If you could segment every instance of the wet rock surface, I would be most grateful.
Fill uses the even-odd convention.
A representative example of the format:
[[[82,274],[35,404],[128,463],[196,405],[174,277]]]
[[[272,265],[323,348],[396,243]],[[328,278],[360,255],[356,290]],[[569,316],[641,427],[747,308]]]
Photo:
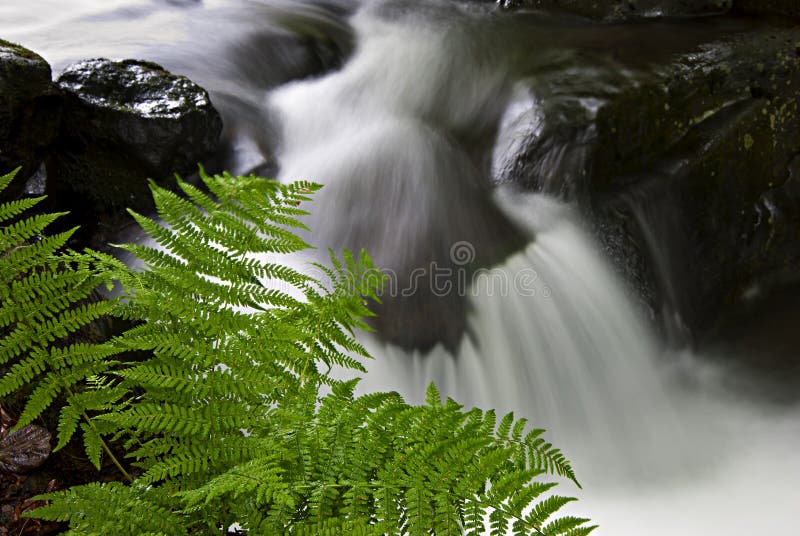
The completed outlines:
[[[44,59],[35,53],[18,45],[0,39],[0,175],[22,166],[18,179],[10,187],[8,194],[17,195],[21,191],[26,179],[36,172],[57,135],[61,103],[57,89],[52,82],[50,67]]]
[[[800,397],[800,334],[797,329],[800,318],[800,285],[788,284],[776,289],[753,289],[743,304],[721,321],[699,345],[704,355],[714,356],[716,360],[733,369],[728,381],[735,392],[755,396],[776,404],[796,403]]]
[[[761,14],[768,14],[785,15],[800,19],[800,3],[795,0],[734,0],[734,8],[738,11],[746,13]]]
[[[691,17],[711,15],[719,15],[731,12],[761,15],[780,15],[800,18],[800,4],[795,0],[499,0],[497,4],[506,9],[535,9],[551,11],[560,11],[604,22],[665,17]]]
[[[714,326],[721,312],[739,304],[754,286],[777,285],[797,277],[797,267],[800,262],[800,192],[790,172],[791,162],[800,151],[799,107],[800,97],[800,58],[794,52],[797,33],[788,30],[748,34],[711,44],[680,59],[667,83],[661,113],[655,85],[649,88],[650,110],[642,115],[657,127],[633,126],[623,99],[616,111],[610,108],[597,118],[604,148],[614,148],[596,161],[594,189],[609,195],[598,197],[592,205],[603,224],[633,218],[644,235],[638,240],[648,252],[655,273],[656,291],[692,333]]]
[[[562,10],[566,12],[598,20],[610,21],[660,17],[683,17],[726,13],[732,6],[733,0],[503,0],[499,3],[505,8],[525,8],[555,10]]]
[[[650,68],[645,75],[625,80],[605,80],[577,98],[558,96],[542,104],[541,118],[531,124],[532,135],[500,179],[575,199],[591,214],[608,252],[636,288],[655,317],[661,317],[677,337],[713,328],[722,312],[741,303],[754,286],[780,285],[796,278],[800,257],[800,192],[796,168],[800,146],[800,53],[800,36],[792,29],[761,28],[732,34],[703,43]],[[548,158],[558,165],[554,167],[537,165]],[[550,96],[553,92],[539,85],[542,93]]]
[[[146,211],[151,205],[147,179],[170,183],[174,173],[191,174],[200,162],[216,149],[222,127],[222,123],[206,92],[187,78],[169,73],[156,64],[137,60],[114,61],[98,59],[84,61],[67,68],[58,79],[59,86],[65,95],[65,107],[59,146],[47,165],[54,194],[59,197],[84,198],[92,210],[103,213],[116,212],[128,207]]]

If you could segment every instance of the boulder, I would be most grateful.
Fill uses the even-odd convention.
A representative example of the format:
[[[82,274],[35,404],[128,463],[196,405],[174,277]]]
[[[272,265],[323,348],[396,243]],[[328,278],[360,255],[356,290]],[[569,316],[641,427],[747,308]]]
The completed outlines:
[[[712,327],[725,311],[737,308],[755,289],[779,285],[797,277],[796,268],[800,260],[800,191],[792,173],[792,162],[800,152],[800,57],[796,53],[797,34],[789,30],[753,32],[712,43],[677,59],[661,80],[626,93],[613,105],[603,108],[597,117],[598,145],[593,160],[592,206],[600,222],[614,226],[625,220],[637,223],[626,247],[617,248],[617,256],[634,257],[636,252],[646,252],[661,310],[669,310],[674,326],[696,334]],[[640,114],[629,113],[639,103]]]
[[[56,86],[52,83],[50,66],[42,57],[18,45],[0,40],[0,174],[4,174],[19,166],[23,167],[17,177],[4,195],[15,197],[21,190],[26,180],[36,172],[57,135],[60,111],[60,99]]]
[[[676,54],[633,81],[613,80],[594,89],[582,86],[579,98],[555,94],[549,103],[546,96],[539,111],[544,117],[530,129],[536,132],[505,167],[501,180],[576,199],[592,218],[608,252],[655,315],[663,318],[676,335],[702,332],[713,327],[724,311],[734,308],[755,291],[797,279],[800,254],[800,185],[797,181],[800,150],[800,39],[792,29],[760,29],[732,33]],[[560,166],[557,174],[535,163],[546,157]]]
[[[187,174],[196,171],[198,163],[209,157],[217,147],[223,124],[206,91],[185,77],[171,74],[156,64],[137,60],[113,61],[105,59],[94,59],[80,62],[67,68],[56,81],[65,96],[62,128],[58,150],[48,162],[49,190],[57,196],[76,197],[86,201],[96,213],[117,212],[127,207],[148,211],[152,202],[148,187],[148,178],[172,186],[174,173]]]
[[[500,0],[500,5],[506,8],[524,8],[554,10],[562,11],[597,20],[612,21],[659,17],[682,17],[726,13],[732,6],[733,0]]]
[[[756,14],[774,14],[800,18],[800,3],[796,0],[734,0],[734,8],[740,12]]]

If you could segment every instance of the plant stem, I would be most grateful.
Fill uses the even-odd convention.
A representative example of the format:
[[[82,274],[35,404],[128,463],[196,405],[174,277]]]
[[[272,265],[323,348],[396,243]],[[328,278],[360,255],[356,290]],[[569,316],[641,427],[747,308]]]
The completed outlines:
[[[82,415],[85,421],[88,425],[97,435],[100,441],[102,447],[113,463],[128,482],[133,482],[133,478],[124,468],[102,437],[92,421],[86,412],[82,410]],[[70,396],[74,396],[74,394],[70,387],[67,387],[67,391]]]

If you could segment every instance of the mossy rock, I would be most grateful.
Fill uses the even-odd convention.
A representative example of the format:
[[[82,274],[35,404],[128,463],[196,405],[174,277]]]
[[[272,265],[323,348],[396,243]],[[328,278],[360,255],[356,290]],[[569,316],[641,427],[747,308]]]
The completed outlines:
[[[780,285],[800,275],[800,184],[795,170],[800,149],[800,60],[797,31],[770,27],[739,27],[647,63],[627,79],[614,77],[623,69],[599,66],[590,56],[588,69],[569,67],[565,90],[562,79],[548,82],[549,74],[531,77],[531,94],[536,95],[544,126],[531,122],[530,135],[500,180],[576,200],[595,223],[598,236],[611,256],[656,318],[668,315],[673,328],[696,334],[711,328],[724,311],[737,307],[754,286]]]
[[[653,82],[628,88],[599,110],[597,121],[599,143],[594,157],[595,175],[599,189],[616,188],[625,174],[635,172],[686,136],[696,126],[716,116],[725,115],[732,104],[740,102],[762,103],[764,119],[770,119],[777,130],[791,126],[790,115],[798,100],[793,92],[800,77],[800,58],[795,50],[800,41],[794,30],[767,30],[762,30],[738,34],[703,45],[688,53],[675,56],[671,65],[658,69],[658,76]],[[780,142],[769,135],[765,143]]]
[[[706,45],[696,51],[677,58],[661,80],[626,92],[599,112],[596,124],[597,138],[591,160],[593,171],[589,185],[592,209],[607,232],[634,221],[638,230],[628,234],[628,244],[608,244],[618,257],[629,259],[644,254],[632,263],[651,265],[650,295],[658,297],[653,308],[664,309],[664,300],[690,331],[701,332],[714,326],[723,311],[736,307],[753,288],[781,284],[796,278],[800,257],[800,187],[792,167],[800,151],[800,57],[795,52],[796,33],[788,30],[750,32]]]
[[[734,6],[739,12],[758,14],[770,14],[783,15],[793,17],[800,19],[800,3],[796,0],[734,0]]]
[[[659,17],[682,17],[725,13],[731,9],[733,0],[502,0],[501,5],[507,8],[530,8],[535,9],[558,10],[597,20],[612,21]]]
[[[56,87],[52,82],[50,66],[41,56],[19,45],[0,40],[0,176],[21,165],[20,178],[27,178],[34,174],[47,154],[57,134],[60,112],[60,97]],[[13,197],[19,194],[26,181],[18,180],[3,195]]]

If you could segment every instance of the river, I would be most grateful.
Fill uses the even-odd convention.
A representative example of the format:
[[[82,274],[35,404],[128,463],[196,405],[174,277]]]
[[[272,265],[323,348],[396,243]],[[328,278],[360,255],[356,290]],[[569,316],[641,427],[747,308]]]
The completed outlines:
[[[309,241],[322,248],[365,248],[394,277],[377,326],[384,337],[363,336],[375,359],[361,387],[365,390],[395,390],[419,402],[429,381],[436,381],[442,392],[464,404],[514,412],[549,430],[549,436],[572,460],[584,490],[567,488],[582,500],[572,509],[602,525],[596,533],[607,536],[753,534],[786,534],[794,527],[800,496],[795,480],[800,473],[800,421],[796,407],[770,404],[730,388],[724,356],[701,354],[663,342],[630,294],[574,204],[498,182],[498,173],[516,142],[513,117],[536,113],[538,96],[522,90],[519,81],[571,65],[577,48],[591,48],[600,65],[581,64],[580,83],[604,80],[610,71],[621,77],[647,76],[639,57],[652,58],[739,23],[660,23],[628,28],[613,41],[647,42],[631,51],[623,66],[604,54],[608,34],[545,15],[499,16],[487,5],[429,0],[382,1],[114,0],[29,1],[5,0],[0,7],[0,36],[38,51],[58,70],[74,60],[91,57],[138,57],[156,61],[206,87],[223,113],[232,150],[227,164],[237,173],[261,166],[278,170],[278,180],[312,179],[326,185],[311,206]],[[325,75],[309,76],[321,67],[336,67]],[[487,270],[476,272],[465,267],[475,261]]]

